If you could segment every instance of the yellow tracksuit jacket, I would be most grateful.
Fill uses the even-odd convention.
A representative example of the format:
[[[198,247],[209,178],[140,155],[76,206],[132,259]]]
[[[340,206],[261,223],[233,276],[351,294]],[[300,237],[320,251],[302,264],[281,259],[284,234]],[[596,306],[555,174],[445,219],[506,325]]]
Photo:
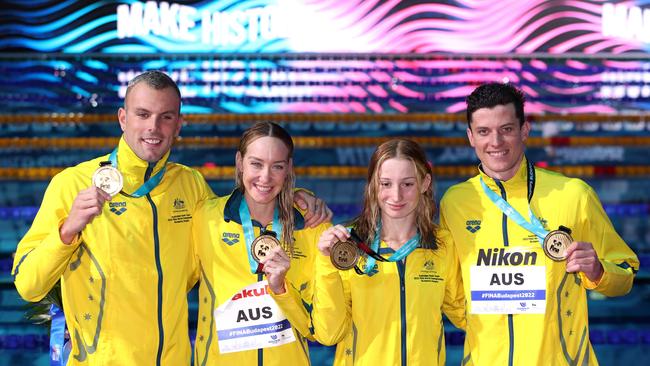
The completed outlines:
[[[463,365],[522,365],[598,365],[589,337],[586,289],[592,289],[608,296],[619,296],[628,293],[639,265],[637,257],[615,231],[593,189],[583,181],[539,168],[534,169],[535,182],[530,203],[531,209],[548,231],[555,230],[561,225],[571,228],[573,240],[592,243],[604,268],[604,274],[599,284],[591,283],[583,273],[576,274],[566,273],[566,261],[555,262],[545,255],[536,236],[507,218],[485,194],[478,179],[480,175],[488,187],[502,197],[524,217],[528,219],[528,172],[525,158],[515,176],[507,181],[496,181],[483,173],[448,189],[441,202],[441,224],[452,232],[461,265],[468,309],[465,347]],[[471,314],[470,268],[477,265],[497,267],[528,266],[545,266],[546,280],[546,308],[544,314]],[[503,253],[504,247],[520,247],[535,256],[527,262],[509,260]]]
[[[160,184],[147,195],[139,198],[132,198],[119,194],[105,203],[102,213],[88,224],[74,243],[66,245],[61,242],[59,231],[78,192],[91,186],[91,177],[101,161],[107,161],[106,155],[64,170],[53,178],[47,189],[41,206],[30,229],[17,246],[13,272],[16,289],[26,301],[37,301],[43,298],[57,281],[61,280],[65,318],[73,345],[68,365],[185,365],[190,363],[191,350],[188,333],[187,292],[198,279],[191,247],[191,218],[198,202],[213,195],[202,176],[190,168],[174,163],[167,163],[167,169]],[[118,167],[124,178],[124,192],[131,193],[143,184],[145,176],[153,175],[161,169],[168,154],[154,166],[138,158],[122,138],[118,150]]]
[[[358,274],[353,270],[339,271],[331,263],[329,257],[318,254],[312,319],[317,341],[329,345],[342,342],[337,349],[336,364],[373,365],[445,365],[445,349],[442,313],[443,311],[456,326],[464,327],[464,300],[458,263],[449,234],[440,229],[439,236],[441,247],[437,250],[417,248],[405,258],[404,262],[377,262],[372,276]],[[388,256],[394,252],[381,241],[380,254]]]
[[[220,354],[214,320],[214,310],[228,300],[243,288],[264,279],[262,275],[251,273],[245,240],[238,209],[243,196],[240,190],[235,190],[231,195],[205,201],[194,216],[192,229],[201,270],[201,279],[199,293],[199,315],[194,357],[196,365],[262,365],[266,366],[279,365],[309,365],[309,356],[307,339],[313,339],[311,332],[310,314],[315,254],[317,250],[317,242],[321,234],[331,224],[325,223],[313,228],[305,228],[303,218],[298,211],[294,211],[295,229],[294,233],[295,245],[290,269],[287,274],[285,286],[288,292],[280,295],[271,294],[293,327],[296,341],[289,344],[263,349]],[[254,221],[254,232],[257,237],[261,227]]]

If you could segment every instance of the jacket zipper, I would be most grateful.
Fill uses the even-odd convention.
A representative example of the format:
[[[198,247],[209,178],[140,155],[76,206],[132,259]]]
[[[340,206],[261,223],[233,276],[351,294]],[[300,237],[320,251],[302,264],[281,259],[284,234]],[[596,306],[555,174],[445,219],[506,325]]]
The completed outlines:
[[[152,209],[153,221],[154,254],[158,278],[158,298],[157,317],[159,336],[159,341],[156,359],[156,365],[159,366],[161,365],[162,354],[164,346],[164,333],[162,311],[163,283],[163,274],[160,256],[160,245],[158,229],[157,208],[149,193],[147,193],[146,197]],[[145,183],[150,177],[153,170],[154,164],[150,163],[145,173],[144,179]]]
[[[508,314],[507,317],[508,321],[509,341],[509,348],[508,365],[513,366],[514,350],[514,323],[513,314]],[[507,217],[505,213],[502,216],[502,233],[505,247],[509,247],[509,241],[507,229]],[[500,190],[502,198],[507,202],[507,197],[506,192],[504,187],[500,181],[495,179],[495,181]]]
[[[400,282],[400,304],[401,326],[401,366],[407,366],[407,337],[406,310],[405,277],[405,272],[406,258],[402,261],[397,261],[397,265]]]

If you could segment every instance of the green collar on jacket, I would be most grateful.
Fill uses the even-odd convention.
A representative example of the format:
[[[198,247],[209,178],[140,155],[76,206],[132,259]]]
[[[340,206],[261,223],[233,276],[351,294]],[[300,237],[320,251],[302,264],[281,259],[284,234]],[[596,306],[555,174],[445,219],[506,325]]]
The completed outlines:
[[[239,213],[239,208],[241,201],[243,198],[243,192],[239,189],[235,189],[231,194],[226,203],[224,209],[224,219],[227,223],[232,220],[241,225],[241,219]],[[300,230],[304,228],[304,218],[294,206],[293,210],[294,214],[294,220],[295,230]],[[265,226],[254,220],[253,221],[253,225],[263,228]]]
[[[117,154],[118,168],[124,179],[124,191],[130,193],[138,189],[144,182],[145,175],[150,163],[139,158],[126,142],[122,136],[119,141]],[[170,152],[169,150],[154,166],[150,176],[154,175],[163,168],[169,156]]]
[[[527,160],[526,156],[524,156],[517,171],[514,176],[510,179],[506,181],[499,181],[506,189],[516,187],[527,187]],[[495,179],[487,175],[483,170],[481,165],[479,165],[479,174],[483,179],[486,184],[489,188],[498,192],[499,190]]]

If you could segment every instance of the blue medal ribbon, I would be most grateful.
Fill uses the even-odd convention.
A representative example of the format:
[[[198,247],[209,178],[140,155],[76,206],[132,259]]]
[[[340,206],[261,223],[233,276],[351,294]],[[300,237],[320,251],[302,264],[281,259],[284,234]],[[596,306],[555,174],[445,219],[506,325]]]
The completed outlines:
[[[387,260],[391,262],[396,262],[405,258],[418,247],[420,241],[420,237],[419,233],[417,233],[412,237],[403,245],[392,254]],[[373,241],[370,247],[373,251],[377,252],[379,251],[381,232],[381,221],[379,220],[376,231],[374,236]],[[363,270],[364,274],[369,274],[376,263],[376,259],[370,256],[368,256],[366,260],[366,264]]]
[[[505,215],[516,223],[516,224],[534,234],[538,237],[541,246],[543,246],[543,241],[549,232],[545,229],[538,218],[533,213],[529,205],[528,209],[529,213],[530,223],[504,199],[489,188],[481,177],[479,177],[481,185],[485,194]],[[531,201],[535,181],[534,168],[530,162],[528,164],[528,202]]]
[[[123,192],[122,193],[130,197],[138,198],[146,195],[152,191],[161,181],[163,177],[166,170],[166,162],[160,171],[150,178],[145,182],[134,192],[130,194]],[[120,170],[118,169],[117,154],[118,148],[115,148],[111,153],[109,157],[109,161],[114,168]]]
[[[253,258],[251,250],[252,243],[255,239],[255,235],[251,215],[245,197],[242,197],[239,208],[239,213],[243,229],[249,263],[252,273],[257,273],[259,263]],[[279,220],[279,212],[276,204],[274,211],[272,226],[272,230],[276,233],[276,238],[280,239],[282,232],[282,227]]]

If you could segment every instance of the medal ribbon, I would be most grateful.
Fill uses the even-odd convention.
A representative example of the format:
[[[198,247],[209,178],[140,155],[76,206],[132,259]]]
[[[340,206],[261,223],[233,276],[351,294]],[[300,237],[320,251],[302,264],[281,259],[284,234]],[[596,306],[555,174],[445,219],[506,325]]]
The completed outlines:
[[[137,198],[144,196],[150,193],[161,181],[163,177],[166,170],[166,162],[160,171],[150,178],[145,182],[134,192],[130,194],[123,192],[126,196]],[[120,170],[118,169],[117,154],[117,147],[111,153],[109,157],[109,161],[114,168]]]
[[[365,243],[364,240],[359,237],[354,228],[350,227],[345,228],[350,234],[350,238],[357,246],[357,247],[370,256],[378,260],[383,262],[387,262],[388,260],[380,255]]]
[[[386,261],[395,262],[401,260],[406,257],[418,246],[420,239],[419,233],[417,233],[412,237],[403,245],[392,254]],[[379,220],[372,244],[371,245],[371,249],[376,252],[380,251],[379,250],[381,233],[381,221]],[[369,256],[366,261],[366,265],[363,272],[368,275],[376,263],[376,258]]]
[[[244,197],[242,197],[239,208],[239,213],[244,233],[244,237],[246,245],[248,258],[250,267],[253,274],[257,273],[259,264],[252,256],[251,249],[252,243],[255,239],[255,236],[253,228],[252,220],[248,206]],[[276,233],[276,238],[280,239],[282,232],[282,227],[279,221],[279,212],[276,204],[274,211],[272,226],[272,230]]]
[[[481,176],[480,178],[480,182],[484,192],[493,203],[509,218],[521,227],[536,235],[540,241],[540,245],[543,245],[543,240],[549,232],[545,229],[537,217],[533,213],[529,205],[528,207],[530,222],[529,222],[505,200],[494,192],[485,183]],[[532,164],[528,161],[528,203],[530,201],[534,187],[534,182],[535,178],[534,173],[534,168],[532,168]]]

